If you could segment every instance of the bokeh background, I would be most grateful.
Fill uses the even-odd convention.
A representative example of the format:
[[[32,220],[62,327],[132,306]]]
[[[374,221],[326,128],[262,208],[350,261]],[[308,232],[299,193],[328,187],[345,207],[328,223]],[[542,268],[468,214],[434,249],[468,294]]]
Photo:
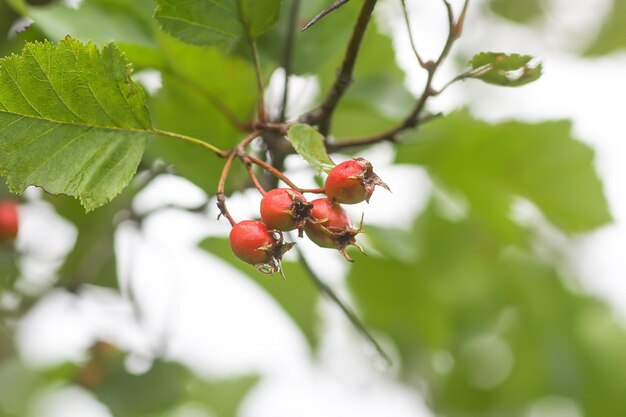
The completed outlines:
[[[472,81],[456,84],[429,104],[429,110],[447,115],[405,135],[401,145],[382,144],[361,151],[394,192],[377,191],[369,204],[349,208],[356,221],[364,211],[367,227],[362,242],[370,256],[348,265],[338,253],[298,241],[318,275],[353,307],[394,360],[388,368],[332,302],[320,295],[294,257],[285,259],[286,282],[259,274],[235,260],[226,243],[229,226],[218,220],[213,195],[221,163],[210,155],[204,160],[188,150],[155,143],[133,186],[109,205],[86,216],[77,203],[31,189],[19,200],[20,230],[16,243],[1,246],[0,415],[25,417],[135,417],[432,416],[617,417],[626,415],[626,328],[626,256],[626,143],[623,139],[626,50],[626,3],[622,0],[472,0],[463,35],[437,79],[438,86],[461,72],[475,52],[499,51],[532,55],[544,63],[544,75],[535,83],[511,90]],[[254,81],[244,61],[225,57],[211,50],[186,50],[155,31],[150,20],[152,1],[94,0],[34,5],[0,0],[0,55],[18,51],[25,40],[60,39],[68,33],[81,40],[118,41],[137,68],[136,78],[149,90],[154,123],[168,129],[234,144],[236,133],[178,77],[161,65],[157,49],[185,67],[189,77],[197,76],[239,112],[254,103]],[[352,90],[338,112],[334,135],[346,137],[375,132],[403,117],[425,79],[411,51],[399,0],[380,0],[366,41]],[[298,39],[301,50],[290,85],[289,113],[293,117],[314,106],[331,81],[360,1],[354,0]],[[423,57],[436,57],[447,34],[445,9],[439,0],[407,0],[417,45]],[[229,206],[237,219],[258,217],[258,192],[249,190],[232,194]],[[297,155],[286,160],[287,173],[298,184],[315,186],[315,175]],[[285,72],[269,70],[268,108],[276,109],[281,96]],[[302,5],[303,22],[329,2],[315,1]],[[262,49],[271,57],[274,40],[269,37]],[[219,70],[228,66],[229,77],[241,76],[236,85]],[[1,199],[19,199],[0,188]],[[28,19],[14,11],[27,6]],[[337,153],[336,162],[351,157]],[[457,12],[463,2],[451,1]]]

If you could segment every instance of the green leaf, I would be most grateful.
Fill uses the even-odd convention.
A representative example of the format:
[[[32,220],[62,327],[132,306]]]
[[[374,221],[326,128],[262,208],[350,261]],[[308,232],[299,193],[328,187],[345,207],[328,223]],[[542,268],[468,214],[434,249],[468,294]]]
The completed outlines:
[[[227,239],[207,238],[199,244],[201,248],[217,256],[222,260],[229,263],[241,271],[273,297],[276,301],[299,327],[312,347],[317,346],[318,337],[317,332],[319,320],[317,313],[317,303],[319,299],[319,292],[313,284],[302,266],[296,262],[283,262],[282,266],[287,279],[287,283],[277,277],[270,277],[258,271],[250,265],[244,263],[233,255]]]
[[[150,47],[156,46],[154,35],[155,24],[151,16],[154,3],[150,0],[83,0],[77,8],[68,7],[64,2],[57,2],[43,6],[28,6],[28,15],[41,30],[51,39],[61,39],[69,35],[84,42],[91,41],[100,46],[110,42],[135,44]]]
[[[21,192],[31,185],[39,186],[52,194],[65,194],[78,198],[88,212],[110,201],[129,183],[136,170],[148,138],[154,137],[143,90],[130,79],[128,63],[115,45],[109,44],[100,51],[94,44],[84,44],[72,39],[66,39],[55,45],[49,42],[28,44],[20,55],[0,59],[0,174],[8,177],[8,184],[13,192]]]
[[[607,20],[601,25],[599,33],[597,37],[585,51],[585,55],[594,56],[603,55],[626,48],[626,3],[622,0],[613,0],[613,10],[607,16]]]
[[[229,49],[241,40],[249,37],[254,39],[271,27],[277,22],[280,12],[280,0],[157,0],[158,5],[155,16],[165,31],[182,40],[189,43],[203,46],[216,45]]]
[[[520,23],[527,23],[543,15],[544,10],[543,5],[541,0],[526,0],[521,2],[518,0],[491,0],[489,5],[494,12],[501,16],[513,21]]]
[[[471,68],[475,71],[470,72],[468,78],[476,78],[488,83],[502,86],[513,87],[521,86],[535,81],[541,76],[542,70],[542,63],[534,64],[531,62],[533,57],[525,55],[488,52],[483,52],[473,57],[470,62]]]
[[[566,121],[555,121],[532,124],[519,122],[507,122],[494,125],[471,118],[464,110],[425,125],[415,136],[416,142],[400,148],[398,154],[398,162],[418,163],[426,167],[434,178],[444,187],[461,192],[469,199],[472,211],[479,213],[492,224],[508,217],[514,196],[520,196],[529,200],[539,208],[551,222],[565,231],[580,232],[594,229],[611,221],[608,205],[603,193],[602,185],[594,168],[594,152],[586,145],[571,137],[571,124]]]
[[[331,170],[335,164],[331,160],[326,151],[323,135],[309,125],[303,124],[295,124],[288,129],[288,138],[291,142],[294,148],[313,168],[319,172],[327,172]]]
[[[64,2],[56,2],[42,6],[22,5],[27,16],[32,19],[35,27],[43,32],[48,39],[62,39],[68,34],[74,38],[86,42],[91,41],[101,46],[114,41],[136,68],[144,68],[148,67],[159,68],[162,64],[162,60],[155,36],[157,32],[157,25],[152,16],[154,7],[153,0],[138,0],[134,1],[118,0],[83,0],[78,8],[70,7]]]

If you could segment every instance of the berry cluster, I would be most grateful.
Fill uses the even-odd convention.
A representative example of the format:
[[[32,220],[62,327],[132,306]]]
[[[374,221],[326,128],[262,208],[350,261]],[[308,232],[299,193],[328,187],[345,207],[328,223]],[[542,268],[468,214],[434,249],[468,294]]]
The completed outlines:
[[[381,186],[389,191],[389,187],[374,173],[371,163],[362,158],[355,158],[335,166],[328,175],[324,189],[317,192],[326,194],[326,198],[319,198],[309,202],[301,192],[291,188],[276,188],[264,194],[260,204],[261,220],[247,220],[234,224],[229,237],[231,247],[235,255],[242,260],[255,266],[262,272],[271,274],[280,270],[281,257],[295,244],[284,241],[283,232],[297,230],[299,237],[303,237],[303,232],[316,244],[321,247],[338,249],[348,261],[352,261],[345,249],[352,244],[363,251],[354,238],[362,231],[362,219],[360,228],[355,229],[341,204],[355,204],[369,200],[376,186]]]

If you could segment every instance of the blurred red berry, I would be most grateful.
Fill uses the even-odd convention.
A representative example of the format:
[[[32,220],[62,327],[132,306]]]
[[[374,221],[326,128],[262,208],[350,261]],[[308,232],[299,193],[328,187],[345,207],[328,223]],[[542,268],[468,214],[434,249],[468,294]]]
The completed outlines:
[[[15,201],[2,201],[0,204],[0,240],[10,240],[16,238],[19,228],[18,205]]]

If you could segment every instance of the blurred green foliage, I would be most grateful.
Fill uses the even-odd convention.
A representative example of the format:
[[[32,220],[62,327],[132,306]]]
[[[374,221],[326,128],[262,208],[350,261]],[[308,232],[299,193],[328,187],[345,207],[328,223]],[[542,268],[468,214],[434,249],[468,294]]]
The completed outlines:
[[[569,268],[563,267],[558,247],[547,256],[536,248],[551,244],[537,230],[514,219],[515,204],[522,200],[537,208],[548,224],[567,237],[592,231],[612,221],[595,168],[593,150],[574,138],[568,121],[486,123],[472,118],[468,111],[457,111],[404,136],[397,148],[396,162],[425,168],[437,186],[428,205],[405,230],[367,227],[367,238],[377,254],[359,259],[349,271],[348,282],[355,304],[365,321],[397,349],[400,359],[399,379],[420,391],[436,414],[454,417],[510,417],[525,415],[533,403],[551,394],[569,398],[580,407],[585,417],[626,416],[626,369],[622,357],[626,347],[626,331],[604,304],[583,292]],[[148,101],[155,126],[194,136],[227,149],[243,137],[229,118],[248,123],[258,101],[253,68],[246,48],[223,49],[187,45],[160,31],[153,17],[153,1],[85,0],[80,8],[72,9],[59,2],[38,6],[18,0],[0,0],[0,55],[19,51],[26,40],[49,38],[55,42],[67,35],[100,44],[115,40],[137,70],[159,70],[163,85]],[[256,375],[228,380],[200,378],[182,365],[157,358],[147,372],[134,376],[125,368],[126,353],[101,342],[92,347],[84,361],[45,370],[30,369],[21,362],[13,347],[12,320],[38,301],[24,296],[25,302],[14,311],[0,313],[0,416],[28,417],[39,395],[57,387],[80,386],[106,405],[116,417],[174,416],[180,408],[190,404],[220,417],[236,417],[239,404],[258,379]],[[373,23],[367,31],[351,88],[338,106],[332,132],[339,139],[378,132],[405,118],[415,100],[404,88],[404,73],[397,67],[391,39]],[[60,266],[58,286],[74,291],[84,283],[116,288],[113,231],[121,213],[133,220],[132,200],[144,184],[138,181],[110,204],[86,216],[76,202],[63,197],[44,196],[61,216],[75,224],[80,232],[75,247]],[[266,277],[234,258],[225,239],[208,238],[199,246],[240,270],[276,301],[301,329],[314,354],[320,340],[319,293],[299,263],[284,262],[288,283]],[[352,1],[295,39],[294,74],[316,75],[324,92],[332,85],[360,5]],[[212,195],[222,166],[215,157],[171,140],[151,142],[140,167],[142,175],[155,176],[155,163],[159,158]],[[289,10],[294,0],[283,1],[279,23],[258,39],[264,73],[269,75],[282,61]],[[623,0],[615,0],[614,9],[587,52],[595,56],[624,48],[626,19]],[[497,14],[520,23],[530,23],[544,13],[543,1],[492,0],[489,5]],[[0,245],[0,292],[21,296],[13,285],[20,272],[12,244]],[[329,2],[302,1],[298,26],[302,26]],[[33,19],[33,26],[21,34],[8,34],[21,13]],[[242,170],[233,172],[229,192],[250,185]],[[0,199],[12,198],[4,187],[0,185]],[[459,205],[451,215],[450,201]],[[227,117],[220,105],[233,111]]]

